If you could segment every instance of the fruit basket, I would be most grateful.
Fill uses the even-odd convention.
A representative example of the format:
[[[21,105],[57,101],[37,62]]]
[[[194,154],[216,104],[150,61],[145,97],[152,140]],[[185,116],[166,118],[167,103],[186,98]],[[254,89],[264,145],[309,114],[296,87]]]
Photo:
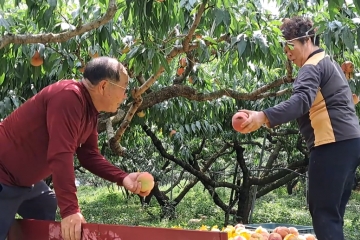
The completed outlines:
[[[286,227],[288,228],[293,227],[297,229],[300,234],[307,234],[305,233],[315,234],[315,233],[312,226],[293,225],[289,224],[279,223],[262,223],[260,224],[247,224],[244,226],[248,229],[256,229],[261,226],[261,227],[266,229],[269,232],[273,232],[275,228],[280,227]]]

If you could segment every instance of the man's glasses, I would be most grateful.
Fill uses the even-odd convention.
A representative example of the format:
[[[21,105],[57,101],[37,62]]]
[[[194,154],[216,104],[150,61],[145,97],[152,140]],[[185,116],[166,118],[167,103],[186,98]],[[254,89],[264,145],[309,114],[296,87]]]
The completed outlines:
[[[113,83],[112,81],[108,81],[109,83],[123,89],[126,91],[129,89],[127,88],[126,88],[117,84]]]

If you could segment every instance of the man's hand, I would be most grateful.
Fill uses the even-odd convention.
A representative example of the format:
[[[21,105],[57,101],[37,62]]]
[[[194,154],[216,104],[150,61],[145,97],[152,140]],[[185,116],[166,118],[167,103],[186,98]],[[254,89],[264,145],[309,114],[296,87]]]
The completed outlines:
[[[75,213],[77,214],[70,215],[61,220],[61,228],[62,238],[65,240],[81,240],[81,224],[86,222],[84,218],[81,213]]]
[[[248,114],[248,119],[244,122],[242,124],[242,129],[241,133],[249,133],[258,130],[262,125],[266,123],[268,126],[268,121],[266,115],[262,112],[246,110],[238,110],[247,114]]]
[[[149,195],[151,190],[145,192],[141,192],[141,183],[137,181],[138,176],[140,175],[140,172],[133,172],[135,173],[130,173],[129,175],[125,177],[122,183],[123,186],[128,190],[135,194],[139,194],[139,195],[144,197]]]

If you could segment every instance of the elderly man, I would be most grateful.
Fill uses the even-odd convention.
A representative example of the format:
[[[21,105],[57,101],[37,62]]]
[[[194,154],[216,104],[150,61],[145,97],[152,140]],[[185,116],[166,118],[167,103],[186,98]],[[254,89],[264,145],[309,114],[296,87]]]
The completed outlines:
[[[140,192],[141,184],[136,181],[139,173],[126,173],[109,162],[100,154],[98,147],[97,120],[99,112],[115,112],[121,103],[125,100],[128,83],[128,75],[124,66],[115,59],[107,57],[99,57],[88,63],[85,68],[83,81],[66,80],[60,81],[46,87],[36,95],[27,101],[0,123],[0,240],[5,239],[9,229],[17,213],[25,219],[55,220],[56,209],[58,204],[60,210],[62,235],[65,240],[79,240],[81,236],[81,223],[85,222],[79,207],[76,192],[73,158],[76,153],[81,165],[97,176],[122,186],[134,193],[146,196],[150,192]],[[41,180],[52,174],[55,193]]]

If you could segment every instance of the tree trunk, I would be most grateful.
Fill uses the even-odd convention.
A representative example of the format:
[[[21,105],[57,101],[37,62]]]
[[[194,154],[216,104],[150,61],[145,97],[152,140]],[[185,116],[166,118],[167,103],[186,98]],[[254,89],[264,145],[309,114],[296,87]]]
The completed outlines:
[[[287,193],[290,195],[292,195],[293,191],[293,189],[296,185],[298,183],[298,179],[295,179],[287,183]]]
[[[161,207],[162,212],[161,215],[161,219],[167,219],[172,220],[176,218],[176,210],[175,203],[171,202],[168,196],[161,191],[160,190],[158,186],[158,183],[156,182],[152,191],[154,197],[156,198],[158,202]]]
[[[241,188],[238,194],[238,207],[236,215],[235,220],[238,223],[244,223],[244,224],[248,223],[249,215],[251,208],[251,197],[250,172],[246,165],[243,153],[245,149],[244,148],[240,146],[238,142],[234,142],[234,148],[236,152],[236,159],[243,173],[242,182]],[[239,180],[237,184],[240,184]]]
[[[248,222],[249,217],[251,209],[252,203],[253,194],[252,187],[248,185],[244,185],[244,183],[239,193],[239,197],[238,206],[236,217],[235,219],[237,223],[240,223],[247,224]]]

